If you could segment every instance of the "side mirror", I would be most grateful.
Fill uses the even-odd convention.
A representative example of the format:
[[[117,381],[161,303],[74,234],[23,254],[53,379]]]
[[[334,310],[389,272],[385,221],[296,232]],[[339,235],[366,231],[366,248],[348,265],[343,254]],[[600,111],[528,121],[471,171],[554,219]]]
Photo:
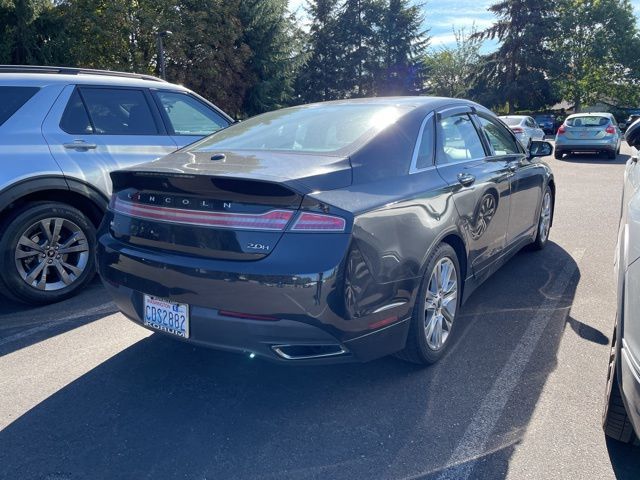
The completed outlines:
[[[625,135],[625,139],[629,145],[636,148],[640,147],[640,122],[634,121],[627,129]]]
[[[531,159],[537,157],[543,157],[551,155],[553,152],[553,148],[552,144],[546,141],[532,140],[529,146],[529,158]]]

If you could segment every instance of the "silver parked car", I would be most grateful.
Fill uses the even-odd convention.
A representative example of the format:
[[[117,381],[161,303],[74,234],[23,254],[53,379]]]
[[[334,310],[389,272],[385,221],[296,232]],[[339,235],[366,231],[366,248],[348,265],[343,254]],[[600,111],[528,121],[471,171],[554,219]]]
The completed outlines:
[[[508,116],[501,116],[499,117],[512,131],[524,147],[528,149],[529,143],[533,140],[544,140],[545,132],[536,122],[532,117],[521,115],[510,115]]]
[[[636,122],[626,131],[626,139],[633,150],[633,154],[626,167],[617,250],[615,260],[618,289],[617,313],[611,351],[603,421],[604,428],[607,435],[620,441],[629,442],[634,440],[634,434],[640,434],[640,253],[640,166],[638,162],[640,143],[640,122]]]
[[[31,303],[46,303],[60,300],[71,295],[92,278],[94,271],[95,230],[106,210],[111,191],[109,172],[161,157],[231,124],[233,120],[212,104],[184,87],[171,84],[151,76],[114,72],[56,67],[30,67],[0,66],[0,157],[3,163],[0,175],[0,292],[14,299]]]
[[[581,113],[568,116],[564,122],[558,129],[555,140],[555,159],[561,159],[565,153],[586,152],[604,154],[611,159],[615,159],[620,150],[622,139],[622,134],[613,115],[609,113]]]

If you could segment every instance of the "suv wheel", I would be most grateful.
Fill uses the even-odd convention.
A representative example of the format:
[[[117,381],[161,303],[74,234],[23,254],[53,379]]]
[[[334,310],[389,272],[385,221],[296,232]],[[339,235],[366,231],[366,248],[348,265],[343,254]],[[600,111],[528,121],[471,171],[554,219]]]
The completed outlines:
[[[553,207],[554,203],[551,189],[548,185],[545,189],[542,199],[539,221],[538,223],[536,237],[533,244],[533,248],[536,250],[542,250],[546,245],[548,241],[553,215]]]
[[[28,204],[11,215],[5,223],[4,232],[0,241],[0,286],[9,297],[22,302],[34,304],[44,304],[59,301],[71,296],[80,288],[93,278],[95,270],[95,227],[82,212],[68,205],[55,202],[39,202]]]
[[[432,253],[428,262],[416,302],[405,348],[395,355],[401,359],[420,364],[432,364],[436,362],[444,355],[451,340],[457,312],[459,309],[462,280],[457,256],[452,247],[442,242]]]

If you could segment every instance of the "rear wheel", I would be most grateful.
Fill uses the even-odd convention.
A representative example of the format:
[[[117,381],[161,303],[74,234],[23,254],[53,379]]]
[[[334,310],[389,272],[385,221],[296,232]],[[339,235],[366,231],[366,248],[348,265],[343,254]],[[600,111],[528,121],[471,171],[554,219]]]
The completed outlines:
[[[59,301],[71,296],[94,276],[95,268],[95,228],[83,213],[68,205],[55,202],[40,202],[28,204],[11,215],[5,223],[0,245],[2,271],[0,273],[0,287],[9,297],[22,302],[34,304],[44,304]]]
[[[616,365],[618,349],[616,339],[616,335],[614,332],[614,338],[612,342],[606,390],[605,393],[605,406],[603,414],[603,428],[606,435],[621,442],[628,443],[633,442],[635,437],[632,425],[629,418],[624,405],[617,378],[617,370]]]
[[[537,230],[536,238],[533,244],[533,248],[539,250],[543,249],[546,245],[548,241],[553,215],[553,195],[550,187],[547,185],[543,194],[539,220]]]
[[[432,253],[428,262],[416,302],[408,336],[405,348],[395,355],[404,360],[420,364],[432,364],[438,361],[444,354],[451,340],[456,317],[460,305],[461,277],[458,258],[454,250],[449,244],[442,243]]]
[[[554,158],[559,160],[563,158],[563,153],[561,151],[555,150],[554,154]]]
[[[617,153],[614,149],[613,151],[609,151],[608,154],[607,153],[609,159],[615,160],[617,157]]]

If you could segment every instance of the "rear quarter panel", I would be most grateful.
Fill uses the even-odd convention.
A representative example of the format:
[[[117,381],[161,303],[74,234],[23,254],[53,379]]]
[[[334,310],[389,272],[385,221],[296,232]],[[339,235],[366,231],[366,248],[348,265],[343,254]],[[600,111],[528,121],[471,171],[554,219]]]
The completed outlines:
[[[41,126],[48,111],[61,92],[63,87],[59,85],[51,85],[43,87],[0,127],[0,192],[21,181],[39,177],[54,176],[62,176],[62,171],[51,155],[50,151],[41,131]]]

